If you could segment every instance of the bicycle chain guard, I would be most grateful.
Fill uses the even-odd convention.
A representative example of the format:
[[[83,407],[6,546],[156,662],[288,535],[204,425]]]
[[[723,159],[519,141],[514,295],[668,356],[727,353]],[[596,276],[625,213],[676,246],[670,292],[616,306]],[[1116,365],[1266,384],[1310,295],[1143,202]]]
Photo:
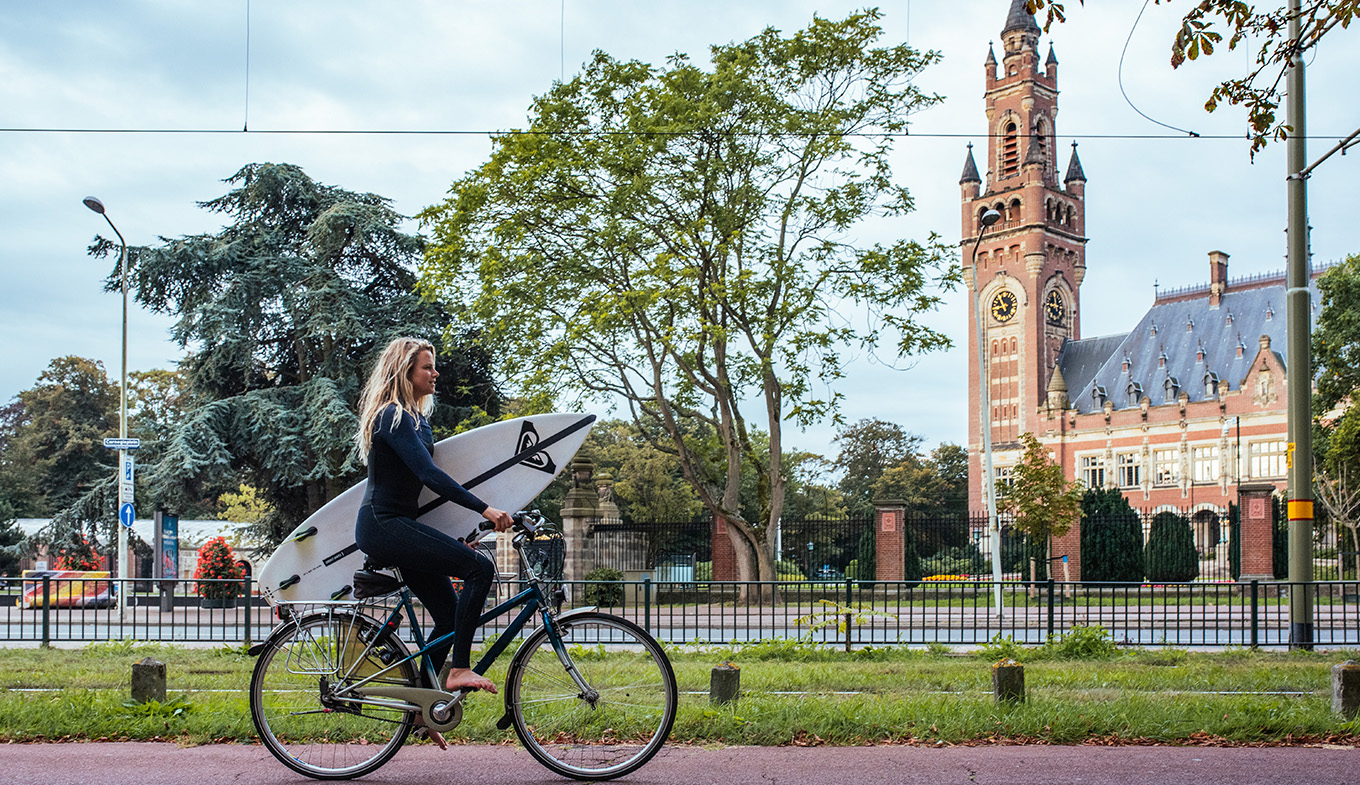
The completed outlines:
[[[364,697],[387,697],[405,701],[418,707],[426,725],[429,729],[442,733],[452,730],[461,723],[463,713],[462,700],[463,694],[451,693],[436,689],[385,685],[364,686],[361,691]]]

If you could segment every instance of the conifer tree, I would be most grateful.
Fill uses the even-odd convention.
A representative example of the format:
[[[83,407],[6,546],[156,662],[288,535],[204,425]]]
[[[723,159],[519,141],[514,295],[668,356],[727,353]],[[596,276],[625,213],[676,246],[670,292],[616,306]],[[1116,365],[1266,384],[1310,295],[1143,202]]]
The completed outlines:
[[[273,511],[258,524],[257,537],[276,543],[299,522],[363,475],[353,448],[357,394],[376,354],[393,336],[412,335],[438,341],[446,330],[457,339],[458,350],[440,355],[440,403],[434,422],[446,429],[462,417],[448,414],[449,403],[498,415],[498,397],[490,376],[490,355],[468,341],[469,331],[452,326],[449,312],[417,294],[414,264],[424,250],[423,237],[400,231],[403,219],[384,197],[317,183],[294,164],[249,164],[227,179],[231,191],[200,206],[230,219],[219,232],[166,239],[158,246],[129,248],[131,285],[141,305],[177,317],[171,336],[189,352],[180,367],[188,386],[188,414],[169,432],[157,463],[142,470],[158,503],[189,505],[246,483],[258,489]],[[114,246],[101,237],[90,251],[107,254]],[[119,285],[114,273],[107,285]]]
[[[1158,582],[1184,582],[1193,580],[1199,573],[1198,557],[1194,543],[1194,534],[1189,522],[1185,517],[1169,511],[1156,513],[1152,520],[1145,552],[1145,572],[1148,580]]]
[[[1087,581],[1100,582],[1139,582],[1143,577],[1144,566],[1141,518],[1117,488],[1087,489],[1082,499],[1081,552],[1082,579]]]

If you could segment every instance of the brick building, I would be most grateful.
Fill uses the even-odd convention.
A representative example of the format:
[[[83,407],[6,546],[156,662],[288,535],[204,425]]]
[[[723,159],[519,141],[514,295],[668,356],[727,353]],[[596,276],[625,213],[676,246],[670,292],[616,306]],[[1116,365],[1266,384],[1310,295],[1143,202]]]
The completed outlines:
[[[1227,252],[1210,251],[1208,283],[1159,293],[1142,319],[1127,334],[1082,338],[1080,293],[1087,271],[1085,224],[1086,178],[1074,144],[1064,174],[1057,166],[1058,62],[1051,45],[1041,65],[1039,27],[1022,0],[1012,0],[1003,31],[1001,62],[990,48],[984,65],[986,114],[989,137],[983,180],[970,144],[960,182],[965,280],[980,306],[969,310],[970,498],[972,509],[983,509],[981,424],[977,318],[982,320],[994,473],[1003,482],[1020,456],[1019,435],[1033,432],[1069,475],[1090,486],[1119,487],[1136,509],[1190,511],[1202,552],[1227,543],[1218,517],[1249,485],[1257,495],[1284,488],[1287,463],[1285,274],[1229,279]],[[1079,560],[1077,529],[1054,544],[1054,553]],[[979,237],[983,213],[997,210],[1002,218]],[[1244,552],[1243,574],[1257,562]],[[1100,285],[1098,259],[1090,285]]]

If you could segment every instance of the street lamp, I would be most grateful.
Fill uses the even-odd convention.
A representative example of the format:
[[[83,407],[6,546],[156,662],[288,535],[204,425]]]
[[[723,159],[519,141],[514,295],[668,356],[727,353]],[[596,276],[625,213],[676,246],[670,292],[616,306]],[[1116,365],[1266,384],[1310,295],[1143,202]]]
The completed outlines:
[[[983,325],[983,313],[981,307],[981,285],[977,268],[977,255],[980,244],[987,230],[1001,219],[1001,214],[993,209],[988,209],[980,216],[980,227],[971,255],[972,261],[976,334],[979,381],[979,421],[981,425],[983,449],[983,488],[985,495],[991,544],[994,601],[997,617],[1001,619],[1004,615],[1001,586],[1001,551],[992,462],[990,404],[987,368],[988,362]]]
[[[84,206],[103,216],[120,241],[120,263],[122,306],[122,337],[121,356],[119,458],[117,471],[119,520],[117,524],[117,575],[122,582],[118,596],[118,606],[121,620],[127,604],[127,571],[128,529],[131,524],[130,519],[125,526],[122,521],[124,505],[130,506],[134,503],[131,464],[126,448],[127,432],[127,329],[128,297],[127,274],[127,248],[125,240],[106,213],[105,207],[99,199],[93,196],[88,196],[83,199]]]

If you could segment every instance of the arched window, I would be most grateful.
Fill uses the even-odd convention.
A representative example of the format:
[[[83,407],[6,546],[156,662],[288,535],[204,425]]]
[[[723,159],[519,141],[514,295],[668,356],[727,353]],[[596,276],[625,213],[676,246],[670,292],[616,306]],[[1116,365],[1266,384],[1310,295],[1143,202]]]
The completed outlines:
[[[1018,171],[1019,159],[1017,125],[1012,121],[1006,123],[1003,132],[1001,171],[1001,178],[1014,176]]]
[[[1052,168],[1050,161],[1048,140],[1049,132],[1049,127],[1046,119],[1041,117],[1035,121],[1034,134],[1031,144],[1037,145],[1042,157],[1046,171]]]

